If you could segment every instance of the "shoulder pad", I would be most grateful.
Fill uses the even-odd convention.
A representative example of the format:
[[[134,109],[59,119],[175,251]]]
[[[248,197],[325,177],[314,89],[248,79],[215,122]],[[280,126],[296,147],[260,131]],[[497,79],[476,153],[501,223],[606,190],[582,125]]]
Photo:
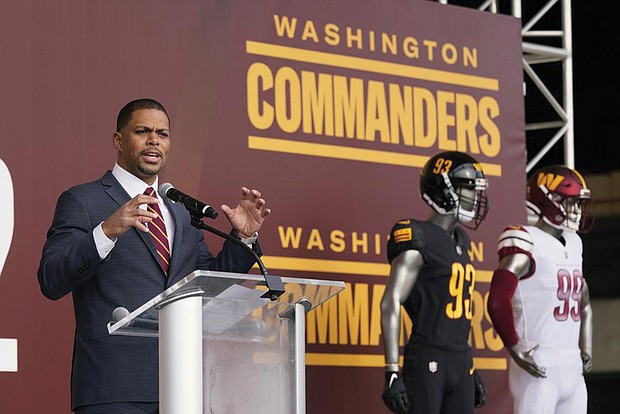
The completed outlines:
[[[412,219],[405,219],[397,222],[393,227],[390,233],[390,237],[388,243],[388,258],[390,262],[397,256],[404,251],[409,250],[419,250],[424,248],[425,244],[425,237],[423,229],[419,221]]]
[[[417,220],[409,219],[398,221],[393,227],[390,234],[390,238],[397,244],[401,243],[410,242],[416,239],[423,238],[423,230],[419,224]]]
[[[520,253],[531,255],[533,248],[533,238],[524,226],[512,225],[505,228],[501,234],[498,241],[497,250],[501,258],[509,254]]]

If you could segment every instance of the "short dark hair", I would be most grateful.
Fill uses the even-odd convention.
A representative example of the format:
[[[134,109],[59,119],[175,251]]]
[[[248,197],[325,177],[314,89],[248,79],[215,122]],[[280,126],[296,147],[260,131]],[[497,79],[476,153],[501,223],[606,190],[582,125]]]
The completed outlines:
[[[140,99],[134,100],[126,104],[120,111],[117,117],[116,131],[119,132],[128,124],[134,112],[139,110],[148,109],[153,109],[158,110],[166,114],[166,115],[170,123],[170,118],[167,112],[162,104],[152,99],[148,98],[142,98]]]

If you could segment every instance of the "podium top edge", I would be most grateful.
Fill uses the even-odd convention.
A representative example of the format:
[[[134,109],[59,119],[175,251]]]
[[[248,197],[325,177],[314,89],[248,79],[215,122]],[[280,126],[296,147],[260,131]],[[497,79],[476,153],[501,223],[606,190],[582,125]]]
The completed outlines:
[[[196,270],[185,277],[189,280],[199,277],[216,277],[228,279],[242,279],[260,282],[264,280],[263,276],[261,274],[239,273],[226,272],[202,270]],[[281,277],[283,283],[327,286],[340,287],[345,288],[345,282],[341,281],[290,277],[284,277],[276,275],[270,275]]]
[[[265,285],[265,279],[262,274],[237,273],[201,270],[196,270],[148,301],[119,320],[113,320],[108,323],[108,331],[111,335],[124,328],[128,327],[131,323],[147,313],[151,313],[150,318],[143,318],[142,321],[150,321],[157,325],[157,316],[152,314],[152,310],[157,308],[158,304],[180,295],[189,294],[194,295],[197,291],[199,296],[216,298],[221,291],[233,285],[240,285],[261,286]],[[331,298],[346,288],[344,281],[323,280],[302,278],[281,277],[286,292],[290,293],[279,298],[275,303],[289,306],[306,297],[304,293],[313,293],[315,297],[311,298],[312,308]]]

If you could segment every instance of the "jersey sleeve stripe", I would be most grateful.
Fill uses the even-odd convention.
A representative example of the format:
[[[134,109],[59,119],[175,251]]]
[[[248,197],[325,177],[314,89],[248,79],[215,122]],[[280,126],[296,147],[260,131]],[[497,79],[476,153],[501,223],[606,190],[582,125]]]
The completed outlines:
[[[508,247],[517,248],[526,252],[532,252],[533,248],[533,243],[531,237],[527,231],[521,230],[514,230],[510,229],[512,230],[507,230],[502,233],[499,239],[497,249],[499,251]]]

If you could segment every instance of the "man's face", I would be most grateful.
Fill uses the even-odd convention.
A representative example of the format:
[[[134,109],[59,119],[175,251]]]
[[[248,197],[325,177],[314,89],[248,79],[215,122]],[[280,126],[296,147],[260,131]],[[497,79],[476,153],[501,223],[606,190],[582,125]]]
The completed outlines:
[[[163,112],[152,108],[134,111],[129,122],[121,131],[115,132],[113,139],[113,143],[118,152],[117,163],[126,170],[149,184],[153,184],[158,173],[165,164],[170,146],[170,133],[168,116]]]

